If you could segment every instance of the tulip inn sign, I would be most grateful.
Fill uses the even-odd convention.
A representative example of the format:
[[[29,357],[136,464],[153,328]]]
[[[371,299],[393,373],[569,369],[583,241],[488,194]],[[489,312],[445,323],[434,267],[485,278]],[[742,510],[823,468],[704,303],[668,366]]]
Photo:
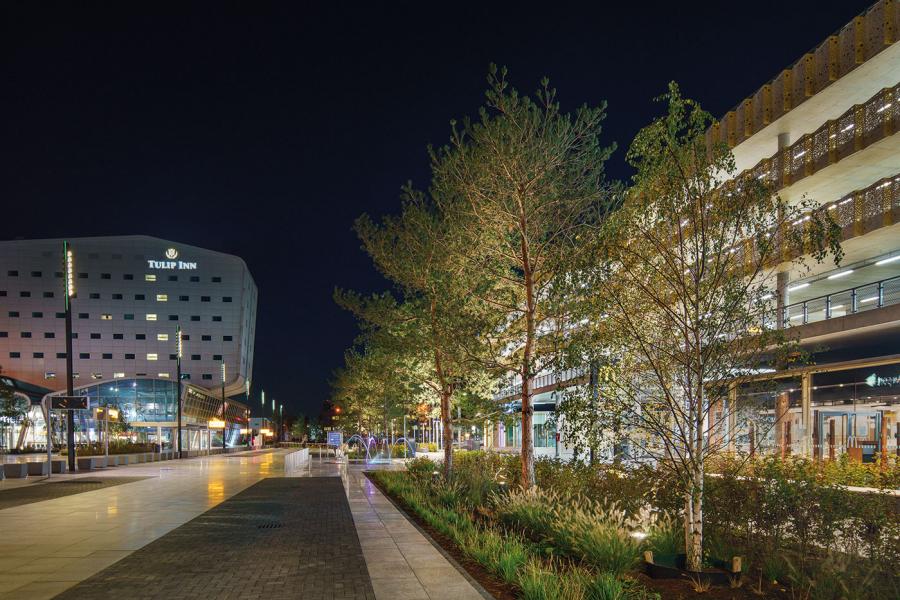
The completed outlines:
[[[148,268],[153,269],[178,270],[193,270],[197,269],[197,262],[187,262],[179,260],[175,260],[178,256],[178,251],[174,248],[168,248],[165,253],[167,260],[163,261],[148,259]]]

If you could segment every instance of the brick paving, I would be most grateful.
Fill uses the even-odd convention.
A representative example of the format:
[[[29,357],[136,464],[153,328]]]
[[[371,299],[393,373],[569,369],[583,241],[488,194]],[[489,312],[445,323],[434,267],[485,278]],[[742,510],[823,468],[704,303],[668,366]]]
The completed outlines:
[[[342,481],[335,477],[273,478],[263,480],[57,596],[64,600],[120,599],[173,600],[210,598],[251,600],[255,599],[300,598],[307,600],[374,600],[375,596]]]
[[[147,479],[147,477],[104,477],[102,478],[76,478],[29,485],[0,491],[0,510],[22,505],[101,489]]]

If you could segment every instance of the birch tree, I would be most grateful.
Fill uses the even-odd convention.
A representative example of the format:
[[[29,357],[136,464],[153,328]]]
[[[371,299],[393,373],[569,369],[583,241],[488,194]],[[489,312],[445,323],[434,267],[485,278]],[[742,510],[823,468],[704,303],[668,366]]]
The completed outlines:
[[[600,412],[614,425],[628,430],[634,458],[647,458],[676,473],[684,498],[684,528],[688,570],[700,570],[703,553],[704,463],[711,454],[724,449],[731,433],[727,414],[742,410],[728,390],[762,369],[787,365],[799,355],[799,347],[786,330],[776,327],[775,272],[788,266],[808,269],[808,263],[824,260],[829,255],[840,261],[840,228],[811,200],[787,204],[760,178],[736,174],[732,153],[724,146],[706,147],[704,133],[713,120],[695,103],[682,97],[674,83],[664,97],[669,111],[638,133],[626,156],[637,171],[620,207],[596,230],[591,254],[578,270],[572,291],[587,323],[578,334],[590,338],[581,359],[599,362],[614,372],[602,389]]]

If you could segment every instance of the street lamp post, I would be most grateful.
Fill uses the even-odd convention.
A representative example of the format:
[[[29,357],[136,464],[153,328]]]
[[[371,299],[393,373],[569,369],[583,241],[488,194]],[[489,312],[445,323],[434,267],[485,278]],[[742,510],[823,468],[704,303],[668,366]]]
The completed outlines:
[[[183,458],[182,449],[182,364],[181,364],[183,353],[183,339],[180,325],[176,327],[176,337],[177,351],[176,355],[177,401],[177,455],[179,459]]]
[[[221,384],[222,406],[222,419],[225,425],[222,430],[223,439],[222,443],[223,453],[224,455],[226,448],[226,443],[227,421],[226,417],[227,407],[225,392],[226,370],[226,365],[223,358],[221,365]]]
[[[67,395],[71,397],[74,393],[73,353],[72,330],[72,319],[71,300],[76,296],[73,252],[68,242],[64,240],[63,245],[65,284],[64,298],[65,302],[65,331],[66,365],[67,374],[66,381]],[[76,466],[74,429],[75,417],[73,410],[67,410],[67,436],[68,468],[70,473],[75,471]]]

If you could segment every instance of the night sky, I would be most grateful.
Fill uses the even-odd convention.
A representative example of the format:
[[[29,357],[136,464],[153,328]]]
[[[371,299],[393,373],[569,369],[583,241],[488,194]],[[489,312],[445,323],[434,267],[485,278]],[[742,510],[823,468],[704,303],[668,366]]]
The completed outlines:
[[[475,112],[482,101],[489,62],[508,65],[514,86],[530,93],[545,74],[557,88],[564,109],[607,100],[606,138],[620,146],[607,168],[613,178],[628,177],[623,153],[634,133],[661,110],[653,101],[672,79],[718,117],[870,5],[869,1],[781,1],[728,6],[728,2],[592,3],[590,8],[555,1],[530,10],[527,4],[396,2],[388,6],[301,2],[264,3],[4,2],[0,6],[0,192],[0,239],[144,234],[239,255],[246,260],[260,290],[253,385],[284,402],[286,412],[316,413],[329,392],[328,381],[357,332],[353,319],[331,300],[335,285],[370,292],[385,287],[350,228],[361,212],[377,215],[398,210],[399,187],[409,179],[423,188],[428,182],[427,144],[446,143],[450,119]]]

